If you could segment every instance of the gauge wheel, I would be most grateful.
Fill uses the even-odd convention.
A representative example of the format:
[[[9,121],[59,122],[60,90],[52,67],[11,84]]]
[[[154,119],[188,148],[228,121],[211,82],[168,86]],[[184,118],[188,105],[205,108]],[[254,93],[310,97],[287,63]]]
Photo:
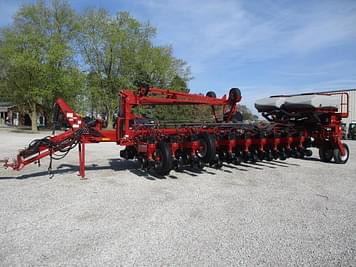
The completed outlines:
[[[200,147],[197,154],[198,156],[203,162],[208,163],[212,162],[215,158],[216,154],[216,149],[215,138],[214,136],[207,133],[204,133],[200,135],[199,136]]]
[[[169,146],[166,142],[162,141],[160,141],[157,145],[154,157],[155,162],[154,165],[154,169],[155,173],[162,176],[167,175],[168,175],[173,167],[173,161],[170,150]]]

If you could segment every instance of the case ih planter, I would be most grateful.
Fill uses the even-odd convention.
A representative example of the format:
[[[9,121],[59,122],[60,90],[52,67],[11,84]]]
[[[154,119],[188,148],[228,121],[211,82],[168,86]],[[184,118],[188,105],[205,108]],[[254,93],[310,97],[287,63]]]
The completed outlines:
[[[102,120],[86,122],[66,104],[63,99],[57,99],[55,107],[55,117],[57,122],[60,113],[70,128],[62,133],[33,141],[27,148],[21,151],[13,162],[6,161],[4,166],[19,170],[30,163],[39,162],[41,158],[48,156],[52,159],[61,159],[72,149],[78,145],[79,151],[80,175],[85,178],[85,145],[89,143],[112,142],[125,147],[120,153],[121,157],[127,159],[137,159],[143,169],[152,170],[158,175],[167,175],[172,169],[181,170],[187,165],[197,168],[203,168],[206,164],[220,168],[224,162],[235,164],[243,162],[270,161],[276,159],[284,160],[290,157],[302,158],[312,154],[310,147],[315,147],[319,148],[320,159],[325,162],[347,163],[349,155],[349,150],[346,144],[341,143],[342,134],[341,123],[342,118],[348,117],[348,93],[328,94],[309,94],[294,96],[277,96],[257,101],[255,106],[269,122],[251,124],[239,122],[233,122],[238,114],[236,105],[241,99],[241,94],[239,88],[232,88],[227,96],[216,98],[215,92],[208,92],[206,96],[150,87],[143,87],[136,92],[129,90],[123,90],[120,94],[120,109],[116,122],[116,130],[102,130]],[[156,122],[135,114],[133,109],[141,105],[145,106],[166,105],[202,105],[211,106],[212,116],[216,121],[212,123],[180,123],[164,124]],[[217,111],[219,105],[222,113],[220,121]]]

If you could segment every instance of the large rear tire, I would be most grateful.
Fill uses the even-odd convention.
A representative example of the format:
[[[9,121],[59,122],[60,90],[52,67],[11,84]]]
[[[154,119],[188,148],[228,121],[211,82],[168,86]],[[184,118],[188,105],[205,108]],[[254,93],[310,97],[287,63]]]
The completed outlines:
[[[168,175],[173,167],[173,161],[170,150],[169,146],[166,142],[162,141],[160,141],[157,146],[155,154],[155,163],[154,168],[153,168],[155,173],[161,176]]]
[[[348,146],[344,143],[342,144],[344,147],[345,151],[345,155],[343,156],[341,155],[341,151],[337,148],[334,149],[333,152],[334,159],[337,164],[344,164],[348,161],[349,157],[349,150]]]

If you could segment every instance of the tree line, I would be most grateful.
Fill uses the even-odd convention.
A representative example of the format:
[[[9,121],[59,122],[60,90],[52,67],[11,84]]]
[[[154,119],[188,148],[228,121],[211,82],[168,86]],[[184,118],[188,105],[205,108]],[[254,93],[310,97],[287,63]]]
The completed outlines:
[[[55,100],[59,97],[63,98],[77,109],[83,112],[90,109],[106,113],[108,120],[108,127],[112,126],[113,111],[118,107],[118,91],[126,88],[136,88],[143,84],[161,87],[169,87],[179,90],[187,90],[187,82],[190,78],[190,70],[185,62],[174,57],[170,46],[157,46],[153,42],[157,30],[147,22],[143,23],[134,18],[127,12],[119,12],[113,16],[105,9],[88,9],[83,14],[79,14],[65,1],[55,0],[47,4],[43,1],[24,5],[16,12],[12,24],[0,29],[0,79],[1,97],[17,105],[20,110],[31,113],[31,120],[37,122],[37,110],[39,105],[45,109],[49,117]],[[34,131],[37,127],[36,123],[32,123]]]
[[[112,16],[106,9],[88,9],[82,13],[76,12],[65,0],[54,0],[50,3],[40,0],[34,3],[22,5],[16,13],[11,24],[0,29],[0,99],[9,101],[16,105],[21,112],[31,113],[32,130],[37,131],[37,113],[39,105],[45,111],[47,123],[51,121],[52,107],[56,99],[60,97],[64,99],[77,110],[85,114],[89,109],[106,114],[108,128],[113,126],[113,114],[119,104],[118,92],[123,89],[130,88],[135,89],[142,85],[147,85],[183,91],[189,91],[186,84],[191,78],[190,69],[186,62],[173,56],[172,47],[162,45],[155,45],[153,41],[156,35],[156,29],[148,22],[140,22],[127,12],[119,12]],[[183,113],[189,118],[202,112],[193,107],[175,107],[173,113],[166,108],[162,108],[153,111],[158,118],[181,118]]]

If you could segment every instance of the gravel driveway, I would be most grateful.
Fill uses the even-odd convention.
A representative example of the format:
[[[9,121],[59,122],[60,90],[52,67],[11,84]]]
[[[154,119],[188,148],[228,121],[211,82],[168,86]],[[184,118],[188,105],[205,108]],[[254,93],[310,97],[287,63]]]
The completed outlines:
[[[193,170],[187,170],[182,173],[172,172],[166,179],[159,179],[137,170],[134,162],[119,159],[119,147],[112,143],[87,145],[87,181],[80,180],[78,176],[78,152],[73,150],[64,160],[54,162],[54,177],[49,180],[47,172],[48,160],[43,160],[41,166],[31,165],[18,173],[0,168],[0,266],[46,265],[72,265],[94,266],[103,265],[144,266],[254,266],[258,265],[279,266],[303,265],[332,266],[356,266],[356,142],[349,141],[351,156],[347,165],[328,164],[318,161],[317,150],[309,160],[289,159],[285,161],[264,162],[256,164],[226,165],[220,170],[207,167],[201,174]],[[30,140],[46,135],[46,133],[35,134],[10,132],[6,129],[0,129],[0,158],[15,155],[18,149],[27,145]]]

